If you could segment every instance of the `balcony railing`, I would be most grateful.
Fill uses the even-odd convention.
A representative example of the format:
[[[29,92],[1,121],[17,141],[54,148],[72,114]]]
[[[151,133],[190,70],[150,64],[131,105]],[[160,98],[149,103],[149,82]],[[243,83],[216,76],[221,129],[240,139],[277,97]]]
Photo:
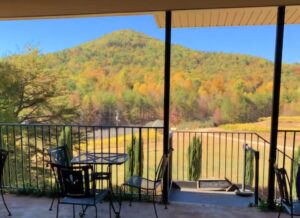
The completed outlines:
[[[127,149],[133,146],[135,140],[142,151],[143,166],[136,173],[150,179],[155,178],[155,172],[163,152],[163,142],[162,127],[122,126],[96,126],[74,125],[55,125],[33,124],[1,124],[0,125],[0,147],[6,149],[10,152],[4,172],[4,184],[6,188],[23,192],[30,191],[51,192],[56,188],[54,178],[50,169],[47,165],[48,157],[46,149],[52,147],[67,144],[69,147],[73,156],[79,155],[83,152],[100,152],[127,153]],[[128,162],[123,165],[113,167],[112,177],[113,185],[120,186],[129,175],[126,169]],[[107,170],[105,166],[98,166],[98,170],[104,171]],[[102,182],[99,186],[106,186]]]
[[[300,130],[279,130],[278,133],[278,142],[277,155],[276,164],[278,168],[285,168],[289,177],[292,189],[291,191],[292,195],[292,197],[296,199],[297,198],[296,191],[295,180],[298,169],[300,158],[299,154],[300,150],[300,144],[298,144],[300,141]],[[279,190],[278,189],[277,192],[277,196],[279,192]],[[277,188],[277,183],[276,186]]]
[[[134,146],[136,140],[140,150],[138,159],[143,162],[136,174],[153,180],[161,157],[163,153],[163,127],[129,126],[103,126],[69,125],[25,124],[0,123],[0,147],[10,151],[4,173],[4,184],[7,189],[24,192],[29,191],[48,192],[52,192],[56,189],[54,178],[50,169],[47,165],[48,157],[46,149],[52,147],[67,144],[71,151],[71,155],[75,156],[85,152],[106,152],[127,153],[128,149]],[[188,148],[194,137],[199,137],[202,144],[201,178],[227,178],[235,184],[241,184],[243,180],[243,166],[244,156],[243,145],[247,144],[259,153],[259,185],[260,197],[266,195],[268,166],[269,142],[258,134],[253,132],[227,132],[173,131],[170,135],[170,146],[174,149],[170,160],[169,179],[175,181],[188,181]],[[279,133],[277,160],[278,167],[285,167],[292,176],[294,157],[296,143],[300,138],[300,131],[281,131]],[[123,165],[113,167],[113,186],[120,186],[129,176],[127,170],[128,162]],[[97,170],[102,171],[106,170],[105,166],[98,166]],[[107,184],[100,183],[99,187]]]
[[[188,148],[192,141],[193,137],[198,137],[202,143],[202,151],[201,178],[219,178],[221,179],[228,178],[232,183],[241,185],[243,180],[244,152],[244,144],[247,144],[260,153],[259,166],[260,166],[259,177],[260,196],[264,196],[266,192],[268,166],[269,142],[259,135],[259,134],[251,132],[225,132],[217,131],[213,132],[211,131],[207,132],[197,131],[175,131],[173,134],[173,180],[184,181],[188,181]]]

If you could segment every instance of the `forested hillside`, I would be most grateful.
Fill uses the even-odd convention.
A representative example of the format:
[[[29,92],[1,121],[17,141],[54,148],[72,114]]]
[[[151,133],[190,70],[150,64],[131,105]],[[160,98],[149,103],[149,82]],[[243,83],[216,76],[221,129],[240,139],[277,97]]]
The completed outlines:
[[[89,124],[114,124],[117,111],[122,124],[143,124],[149,120],[162,119],[163,113],[164,46],[162,41],[155,39],[143,34],[129,30],[122,30],[104,36],[73,48],[50,54],[42,55],[35,50],[31,50],[27,53],[8,57],[1,59],[0,78],[0,115],[1,121],[29,120],[36,122],[50,121],[55,122],[64,121]],[[196,120],[216,125],[224,123],[256,121],[260,117],[270,116],[271,110],[273,63],[264,59],[240,54],[211,53],[195,51],[173,44],[172,51],[171,100],[171,122],[176,125],[182,121],[192,121]],[[290,115],[300,115],[300,87],[300,65],[284,65],[282,80],[281,114]],[[24,96],[27,96],[28,103],[20,110],[20,105],[24,104]],[[24,89],[24,82],[31,75],[28,87]]]

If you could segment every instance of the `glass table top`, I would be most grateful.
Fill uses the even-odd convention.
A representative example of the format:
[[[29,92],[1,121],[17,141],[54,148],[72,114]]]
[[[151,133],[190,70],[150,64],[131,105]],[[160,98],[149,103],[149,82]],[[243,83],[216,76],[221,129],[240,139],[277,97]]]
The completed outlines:
[[[128,159],[128,155],[123,153],[104,153],[84,152],[86,153],[81,153],[81,154],[73,158],[72,157],[71,163],[74,164],[98,164],[115,165],[119,165],[125,163]]]

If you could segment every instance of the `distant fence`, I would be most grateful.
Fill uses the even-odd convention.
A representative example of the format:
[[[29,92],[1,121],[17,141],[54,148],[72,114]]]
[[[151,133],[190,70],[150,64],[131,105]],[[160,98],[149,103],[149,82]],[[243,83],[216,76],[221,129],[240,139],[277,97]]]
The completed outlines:
[[[5,166],[4,175],[4,183],[5,187],[11,190],[52,192],[55,188],[55,181],[47,162],[49,158],[46,151],[47,148],[68,144],[73,156],[79,155],[83,152],[102,152],[127,153],[127,147],[132,147],[134,138],[140,142],[138,146],[142,147],[143,155],[143,168],[137,173],[149,179],[154,179],[156,170],[163,153],[163,128],[159,127],[125,126],[96,126],[74,125],[55,125],[33,124],[22,124],[0,123],[0,147],[9,151],[9,155]],[[125,180],[130,175],[126,175],[126,165],[130,163],[125,163],[124,165],[114,166],[112,174],[113,180],[113,185],[120,186]],[[106,171],[106,166],[99,166],[97,170]]]

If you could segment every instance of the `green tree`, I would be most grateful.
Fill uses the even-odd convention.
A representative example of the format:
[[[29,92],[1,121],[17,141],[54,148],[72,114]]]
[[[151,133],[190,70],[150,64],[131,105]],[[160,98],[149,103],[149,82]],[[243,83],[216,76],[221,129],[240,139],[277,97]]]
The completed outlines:
[[[14,122],[18,121],[18,117],[17,117],[15,112],[16,102],[18,102],[19,91],[20,92],[21,91],[20,86],[19,77],[21,73],[14,65],[7,62],[0,62],[0,116],[0,121],[3,122]]]
[[[68,100],[69,96],[64,83],[64,75],[60,72],[52,71],[48,69],[47,64],[37,49],[29,49],[27,53],[20,55],[15,55],[1,61],[0,77],[6,79],[1,82],[0,91],[2,93],[7,93],[0,96],[0,108],[3,108],[11,121],[16,121],[21,122],[25,121],[36,122],[53,122],[63,120],[69,120],[73,118],[76,113],[76,108],[71,105]],[[9,100],[6,99],[8,94],[9,96]]]
[[[188,178],[190,181],[194,181],[198,180],[201,176],[202,157],[202,143],[199,138],[199,137],[194,136],[192,141],[188,148]]]

